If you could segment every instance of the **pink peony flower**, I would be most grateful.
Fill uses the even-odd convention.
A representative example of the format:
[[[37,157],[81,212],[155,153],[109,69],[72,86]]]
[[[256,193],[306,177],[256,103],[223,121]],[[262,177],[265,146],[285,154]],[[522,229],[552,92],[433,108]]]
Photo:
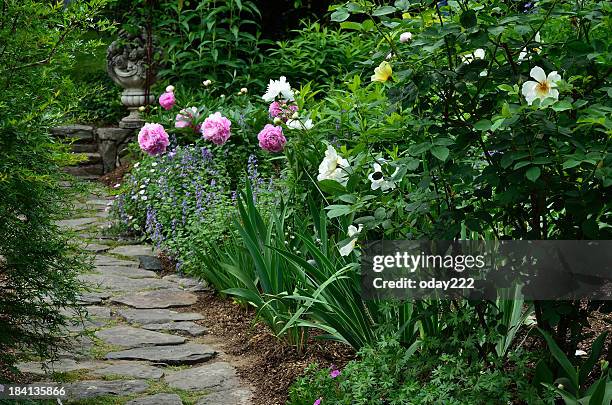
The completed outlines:
[[[283,111],[279,102],[277,101],[275,101],[271,103],[269,107],[269,113],[272,118],[274,118],[279,117],[282,113]]]
[[[269,113],[271,118],[278,118],[285,122],[290,119],[293,114],[298,111],[298,106],[295,104],[288,104],[284,101],[275,101],[270,104],[269,109]]]
[[[169,144],[169,137],[162,125],[155,123],[146,123],[141,129],[138,135],[138,140],[141,150],[142,150],[150,155],[157,155],[165,152],[167,147]]]
[[[194,123],[199,117],[198,111],[196,107],[192,107],[181,110],[176,116],[175,121],[175,127],[178,128],[194,127]]]
[[[230,131],[231,124],[230,120],[222,116],[220,112],[216,112],[215,114],[211,114],[204,122],[201,129],[204,139],[211,141],[217,145],[221,145],[225,143],[229,138],[231,134]]]
[[[322,397],[320,397],[312,404],[315,405],[320,405],[322,402]]]
[[[176,102],[176,100],[173,92],[164,92],[159,98],[159,102],[162,107],[167,110],[168,110],[172,109]]]
[[[259,145],[262,149],[272,152],[279,152],[283,150],[286,143],[286,139],[280,126],[274,126],[270,124],[267,124],[258,135]]]
[[[330,376],[331,378],[335,378],[339,376],[340,375],[340,371],[336,369],[335,369],[330,372]]]

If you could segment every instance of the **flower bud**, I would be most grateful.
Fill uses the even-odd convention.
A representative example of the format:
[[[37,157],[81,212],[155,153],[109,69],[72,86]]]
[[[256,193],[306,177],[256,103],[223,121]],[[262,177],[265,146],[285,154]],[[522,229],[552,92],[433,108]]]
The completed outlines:
[[[282,121],[279,117],[275,117],[273,121],[275,125],[278,125],[282,123]]]
[[[560,389],[564,389],[564,385],[562,384],[558,384],[557,388]]]
[[[411,40],[412,38],[412,33],[408,32],[405,32],[400,35],[400,41],[401,43],[405,43]]]
[[[248,91],[248,89],[243,87],[243,88],[240,89],[240,92],[244,94],[246,94]]]
[[[166,92],[173,92],[175,88],[174,86],[170,85],[166,87]]]
[[[141,112],[144,112],[145,111],[145,107],[143,106],[141,106],[137,109]]]

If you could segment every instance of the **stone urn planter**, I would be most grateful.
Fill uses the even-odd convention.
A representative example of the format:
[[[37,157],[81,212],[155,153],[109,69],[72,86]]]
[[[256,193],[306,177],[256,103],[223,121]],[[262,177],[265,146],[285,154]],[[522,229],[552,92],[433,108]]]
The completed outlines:
[[[118,39],[111,44],[107,51],[107,72],[114,82],[124,88],[121,99],[123,103],[131,113],[122,119],[119,126],[126,129],[136,129],[141,127],[144,123],[138,112],[139,107],[153,103],[156,97],[152,94],[147,94],[147,79],[150,87],[155,81],[155,64],[147,65],[147,35],[144,30],[139,34],[131,34],[124,31],[120,31]],[[157,60],[160,52],[159,48],[151,44],[151,61]]]

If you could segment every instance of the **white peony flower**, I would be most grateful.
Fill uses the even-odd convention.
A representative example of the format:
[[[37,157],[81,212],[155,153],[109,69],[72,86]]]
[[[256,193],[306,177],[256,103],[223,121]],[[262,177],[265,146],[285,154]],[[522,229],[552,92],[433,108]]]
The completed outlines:
[[[360,233],[363,229],[363,224],[359,224],[359,229],[351,224],[348,228],[347,235],[348,233],[349,238],[352,238],[348,243],[338,249],[341,255],[342,256],[348,256],[355,248],[356,243],[358,239],[353,237]]]
[[[536,66],[530,70],[530,76],[537,81],[526,81],[522,87],[522,93],[525,97],[528,104],[531,105],[536,98],[541,101],[549,97],[559,100],[559,91],[556,89],[557,85],[557,81],[561,80],[561,76],[555,71],[551,72],[547,76],[542,68],[538,66]]]
[[[240,89],[240,93],[246,94],[248,91],[248,89],[244,87]]]
[[[173,92],[175,88],[174,86],[170,85],[166,87],[166,92]]]
[[[477,48],[472,54],[462,55],[461,58],[462,62],[466,63],[470,63],[476,59],[484,59],[485,55],[485,50],[481,48]]]
[[[381,165],[378,163],[373,164],[374,172],[368,176],[368,177],[371,182],[371,189],[374,190],[380,189],[384,192],[395,188],[396,186],[394,181],[385,179],[382,169]],[[400,169],[396,169],[396,171]]]
[[[286,76],[281,76],[279,80],[270,80],[270,83],[268,84],[267,91],[262,97],[266,102],[273,102],[278,96],[282,96],[283,99],[287,101],[293,101],[294,97],[294,94],[289,83],[286,80]]]
[[[319,174],[317,177],[317,181],[329,180],[333,180],[345,186],[348,181],[347,169],[349,168],[349,164],[347,160],[338,155],[335,149],[330,144],[325,153],[325,157],[319,167]]]
[[[286,123],[287,127],[291,129],[297,129],[308,130],[313,128],[313,124],[311,119],[308,119],[304,121],[302,121],[298,119],[289,119]]]
[[[401,43],[405,43],[411,40],[412,38],[412,33],[408,32],[405,32],[400,35],[400,41]]]

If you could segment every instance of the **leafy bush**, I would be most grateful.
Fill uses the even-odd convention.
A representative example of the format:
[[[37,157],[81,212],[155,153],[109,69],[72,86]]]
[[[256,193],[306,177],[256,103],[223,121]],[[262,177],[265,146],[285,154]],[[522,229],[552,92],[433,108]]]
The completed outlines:
[[[69,201],[75,196],[71,190],[62,186],[60,181],[66,179],[59,167],[76,161],[67,151],[67,147],[49,135],[49,127],[58,124],[75,106],[82,95],[69,80],[70,56],[77,43],[85,49],[92,45],[88,42],[79,43],[76,31],[93,27],[104,28],[104,21],[92,23],[104,5],[104,1],[90,0],[63,9],[60,4],[36,1],[4,1],[0,18],[0,83],[4,89],[0,103],[0,219],[0,321],[0,363],[12,365],[18,355],[35,354],[48,358],[54,357],[66,333],[67,320],[61,310],[71,309],[78,313],[82,311],[76,303],[80,285],[75,276],[87,266],[81,254],[55,222],[71,212]]]
[[[348,363],[335,378],[329,369],[320,369],[315,365],[311,365],[304,376],[296,381],[291,388],[289,405],[311,405],[319,398],[321,404],[470,404],[505,403],[523,400],[530,404],[543,403],[525,380],[528,369],[529,356],[525,354],[514,356],[504,370],[500,365],[493,367],[484,367],[482,363],[469,361],[454,345],[443,342],[427,345],[416,342],[408,348],[402,347],[396,339],[388,338],[383,340],[374,347],[366,347],[360,351],[360,359]],[[469,348],[469,342],[462,345]]]
[[[268,72],[274,71],[281,72],[293,81],[300,83],[315,82],[317,86],[330,86],[349,72],[357,71],[361,73],[364,68],[364,64],[369,58],[370,51],[374,45],[371,33],[355,33],[324,26],[317,22],[311,23],[304,22],[301,29],[294,31],[295,36],[285,40],[276,42],[275,46],[266,51],[267,55],[265,63],[256,65],[257,76],[267,76]]]
[[[159,72],[160,78],[173,81],[178,79],[192,84],[199,83],[205,78],[231,83],[238,77],[247,78],[249,82],[256,79],[248,78],[253,65],[259,61],[259,27],[260,13],[255,3],[251,1],[221,1],[207,0],[194,2],[184,1],[152,3],[146,0],[117,0],[115,7],[122,9],[130,8],[131,13],[127,16],[128,20],[123,27],[131,31],[137,31],[150,24],[163,53],[159,61],[161,68]]]

